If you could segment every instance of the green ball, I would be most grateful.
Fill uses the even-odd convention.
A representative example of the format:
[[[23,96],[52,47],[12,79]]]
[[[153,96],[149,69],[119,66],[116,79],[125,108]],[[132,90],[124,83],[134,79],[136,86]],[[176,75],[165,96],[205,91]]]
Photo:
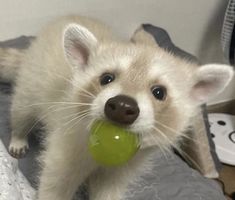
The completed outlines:
[[[100,164],[106,166],[117,166],[121,165],[125,163],[133,157],[139,148],[140,146],[139,136],[136,134],[130,132],[123,128],[113,124],[107,121],[102,121],[100,120],[93,123],[90,132],[88,148],[94,160],[95,160]]]

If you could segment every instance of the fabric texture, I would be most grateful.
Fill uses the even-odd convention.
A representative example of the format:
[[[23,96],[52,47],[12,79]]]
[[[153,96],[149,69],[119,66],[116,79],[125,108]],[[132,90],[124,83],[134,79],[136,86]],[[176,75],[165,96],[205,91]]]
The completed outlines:
[[[10,156],[2,142],[0,140],[0,199],[3,200],[31,200],[35,198],[35,191],[31,186],[26,178],[19,169],[18,166],[18,161]]]
[[[191,168],[176,155],[172,153],[166,156],[157,150],[154,160],[154,167],[152,170],[141,175],[141,179],[136,183],[129,185],[128,192],[123,200],[172,200],[170,199],[179,200],[226,200],[220,188],[216,182],[210,179],[204,177],[197,171]]]

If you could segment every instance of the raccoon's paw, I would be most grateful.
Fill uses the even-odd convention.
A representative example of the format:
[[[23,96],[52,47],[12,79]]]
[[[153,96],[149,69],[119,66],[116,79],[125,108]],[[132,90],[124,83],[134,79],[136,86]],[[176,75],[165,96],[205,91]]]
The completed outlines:
[[[27,139],[12,139],[9,146],[9,152],[11,156],[18,159],[23,158],[26,154],[29,148],[28,144]]]

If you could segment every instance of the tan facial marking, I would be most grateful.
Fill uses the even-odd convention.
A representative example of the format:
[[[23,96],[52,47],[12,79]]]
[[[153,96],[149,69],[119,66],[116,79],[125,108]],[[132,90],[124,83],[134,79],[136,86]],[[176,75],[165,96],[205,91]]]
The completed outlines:
[[[149,58],[150,57],[146,56],[143,52],[135,57],[134,58],[132,62],[126,71],[123,72],[122,77],[121,83],[123,90],[127,93],[136,93],[137,91],[141,91],[145,90],[146,92],[146,87],[148,84],[148,80],[149,62]]]

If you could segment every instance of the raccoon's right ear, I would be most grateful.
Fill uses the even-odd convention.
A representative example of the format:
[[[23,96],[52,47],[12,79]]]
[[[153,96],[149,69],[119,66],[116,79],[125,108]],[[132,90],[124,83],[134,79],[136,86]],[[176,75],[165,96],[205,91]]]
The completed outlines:
[[[225,87],[229,84],[232,79],[234,75],[234,71],[232,67],[230,66],[225,65],[221,64],[206,64],[196,69],[196,70],[194,74],[195,81],[190,93],[191,98],[196,102],[200,104],[204,103],[211,99],[224,90]]]
[[[67,60],[71,67],[75,68],[84,68],[86,65],[88,61],[89,57],[91,53],[91,50],[95,48],[97,44],[97,40],[95,36],[86,28],[80,25],[76,24],[72,23],[74,24],[69,24],[65,29],[63,35],[63,43],[64,53]]]

